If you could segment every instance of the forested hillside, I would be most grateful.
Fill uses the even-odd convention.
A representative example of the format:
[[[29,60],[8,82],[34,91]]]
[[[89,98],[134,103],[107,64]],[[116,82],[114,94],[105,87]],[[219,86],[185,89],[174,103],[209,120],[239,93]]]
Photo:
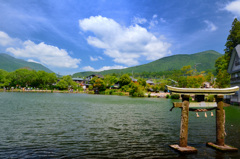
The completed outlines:
[[[100,72],[82,72],[76,73],[72,76],[75,77],[82,77],[87,76],[91,74],[100,74],[102,75],[116,73],[130,73],[135,72],[133,73],[150,72],[162,72],[175,70],[179,70],[184,66],[190,65],[194,69],[196,64],[196,67],[197,71],[215,70],[215,60],[223,55],[213,50],[208,50],[210,51],[199,52],[201,53],[189,54],[182,54],[165,57],[147,64],[131,67],[125,69],[113,70],[108,70]]]
[[[0,53],[0,69],[2,69],[9,72],[15,71],[17,69],[27,67],[25,68],[29,68],[37,71],[40,70],[42,70],[47,72],[50,73],[54,72],[44,66],[40,64],[37,63],[24,61],[25,60],[15,58],[9,55],[4,53]]]

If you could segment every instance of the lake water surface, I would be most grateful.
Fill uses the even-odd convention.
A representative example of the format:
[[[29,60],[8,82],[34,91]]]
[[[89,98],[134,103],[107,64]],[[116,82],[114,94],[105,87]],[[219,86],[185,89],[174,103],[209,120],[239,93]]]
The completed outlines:
[[[240,152],[230,153],[225,153],[219,152],[206,146],[206,142],[215,142],[215,116],[211,117],[209,111],[206,119],[203,113],[199,113],[200,118],[196,117],[195,113],[190,112],[189,121],[189,134],[188,145],[193,146],[198,149],[198,153],[190,155],[181,155],[169,148],[169,144],[177,144],[179,139],[181,113],[181,109],[175,108],[172,112],[168,110],[172,107],[173,100],[156,98],[134,98],[123,96],[90,95],[86,94],[41,93],[20,93],[0,92],[0,158],[240,158]],[[240,149],[240,107],[232,106],[226,108],[226,135],[225,143],[231,145]]]

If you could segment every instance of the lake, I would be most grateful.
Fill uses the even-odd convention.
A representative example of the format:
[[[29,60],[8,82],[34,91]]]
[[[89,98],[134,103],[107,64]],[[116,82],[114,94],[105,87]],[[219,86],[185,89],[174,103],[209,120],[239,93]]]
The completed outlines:
[[[179,138],[181,113],[181,109],[177,108],[169,111],[172,106],[173,100],[160,98],[134,98],[123,96],[91,95],[85,94],[45,93],[28,93],[0,92],[0,120],[1,124],[0,133],[0,158],[240,158],[240,152],[228,153],[219,152],[206,146],[206,142],[215,142],[215,136],[216,130],[215,125],[215,116],[211,117],[209,112],[207,112],[208,117],[206,119],[203,112],[198,113],[201,117],[197,118],[195,112],[190,112],[189,117],[189,134],[188,145],[192,146],[198,149],[198,154],[182,155],[169,148],[169,144],[178,144]],[[240,107],[234,106],[226,107],[226,134],[225,143],[231,145],[240,149]]]

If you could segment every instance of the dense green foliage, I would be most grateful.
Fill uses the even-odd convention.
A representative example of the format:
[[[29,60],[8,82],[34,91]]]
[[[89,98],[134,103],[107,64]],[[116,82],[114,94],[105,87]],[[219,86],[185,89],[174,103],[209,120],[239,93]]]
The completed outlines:
[[[9,88],[11,87],[20,88],[27,87],[43,89],[59,89],[63,90],[68,89],[76,89],[78,85],[77,83],[72,80],[71,76],[63,76],[58,82],[58,79],[55,73],[50,73],[43,71],[38,71],[26,69],[18,69],[12,72],[8,72],[0,69],[0,87],[5,87]]]
[[[116,76],[106,75],[104,77],[104,81],[106,85],[107,89],[108,88],[113,85],[118,81],[118,78]]]
[[[225,45],[226,47],[224,51],[226,51],[225,52],[224,56],[218,58],[216,61],[215,65],[217,74],[217,78],[216,83],[217,81],[217,86],[221,88],[228,87],[230,86],[230,76],[228,72],[227,71],[231,56],[233,50],[239,43],[240,45],[240,22],[235,18],[232,24],[232,29],[231,27],[230,33],[227,39],[227,41]]]
[[[48,73],[44,71],[38,71],[26,69],[18,69],[13,72],[9,72],[2,70],[0,70],[0,87],[29,87],[44,88],[48,88],[52,87],[52,84],[56,82],[57,82],[57,78],[55,74],[53,73]]]
[[[77,83],[72,80],[71,76],[63,76],[60,80],[56,85],[56,87],[63,90],[70,89],[76,89],[77,87]]]
[[[93,88],[93,89],[97,90],[101,92],[101,91],[105,91],[106,89],[106,85],[104,81],[105,80],[100,79],[102,78],[95,77],[91,79],[90,83],[92,84]]]
[[[8,72],[4,70],[0,69],[0,87],[3,87],[9,85],[10,81],[9,82],[9,78],[7,78]]]
[[[17,59],[7,54],[1,53],[0,54],[0,69],[2,69],[6,71],[11,72],[21,68],[29,68],[33,70],[40,71],[38,70],[42,70],[49,73],[53,73],[54,72],[50,70],[44,66],[40,64],[32,62],[28,62],[20,59]]]
[[[196,64],[198,64],[196,67],[197,71],[205,71],[210,72],[207,70],[214,70],[214,66],[216,59],[222,56],[222,54],[212,50],[208,50],[210,51],[199,52],[201,53],[189,54],[183,54],[166,57],[160,59],[147,64],[131,67],[125,69],[121,69],[115,70],[117,69],[103,71],[101,72],[82,72],[76,73],[72,76],[75,77],[85,77],[92,74],[100,74],[102,75],[113,74],[113,73],[121,75],[134,72],[134,77],[141,76],[151,78],[159,76],[165,76],[171,74],[173,74],[175,70],[178,70],[184,66],[189,65],[194,68]]]
[[[131,83],[131,79],[128,74],[125,74],[121,76],[119,80],[120,87],[127,85]]]

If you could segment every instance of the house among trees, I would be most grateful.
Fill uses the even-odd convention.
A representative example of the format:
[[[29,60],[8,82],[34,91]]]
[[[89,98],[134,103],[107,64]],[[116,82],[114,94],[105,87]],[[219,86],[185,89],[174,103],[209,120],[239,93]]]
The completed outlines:
[[[79,84],[83,83],[84,81],[84,79],[80,78],[72,78],[73,81]]]
[[[231,76],[230,83],[232,88],[234,86],[239,86],[240,88],[240,44],[238,44],[233,50],[230,61],[228,67],[228,72]],[[237,94],[231,96],[230,103],[236,103],[240,104],[240,92],[239,91],[235,93]]]
[[[105,78],[101,75],[96,75],[94,74],[86,77],[86,81],[90,81],[92,78],[96,77],[101,78]]]
[[[145,82],[150,85],[154,85],[156,83],[152,82],[154,81],[148,80]]]
[[[135,82],[139,81],[131,76],[130,77],[132,82],[137,83]]]

